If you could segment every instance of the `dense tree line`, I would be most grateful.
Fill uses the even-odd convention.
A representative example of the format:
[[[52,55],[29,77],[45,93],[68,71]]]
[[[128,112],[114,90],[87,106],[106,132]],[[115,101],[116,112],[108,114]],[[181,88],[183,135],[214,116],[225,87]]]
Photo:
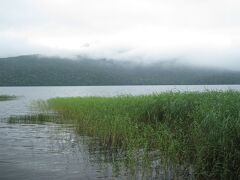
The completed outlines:
[[[169,61],[154,63],[146,65],[143,65],[139,63],[116,61],[103,59],[95,60],[88,58],[80,57],[77,59],[73,60],[56,57],[45,57],[34,55],[27,56],[22,56],[6,58],[0,58],[0,86],[38,86],[59,85],[134,85],[181,84],[240,84],[240,72],[223,70],[208,68],[193,67],[191,66],[180,64],[174,61]]]

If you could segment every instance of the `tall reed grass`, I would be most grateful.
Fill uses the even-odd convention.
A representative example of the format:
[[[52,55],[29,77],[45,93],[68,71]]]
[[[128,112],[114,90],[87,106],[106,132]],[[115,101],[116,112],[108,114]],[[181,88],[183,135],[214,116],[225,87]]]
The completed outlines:
[[[169,162],[193,168],[194,176],[198,179],[235,179],[240,178],[240,92],[231,91],[223,92],[193,92],[181,93],[172,92],[142,96],[95,97],[54,98],[47,101],[47,105],[49,109],[57,111],[67,121],[71,121],[81,133],[91,136],[99,137],[107,147],[112,147],[121,148],[129,152],[131,158],[136,157],[133,153],[140,149],[147,155],[151,152],[159,151],[164,162]]]

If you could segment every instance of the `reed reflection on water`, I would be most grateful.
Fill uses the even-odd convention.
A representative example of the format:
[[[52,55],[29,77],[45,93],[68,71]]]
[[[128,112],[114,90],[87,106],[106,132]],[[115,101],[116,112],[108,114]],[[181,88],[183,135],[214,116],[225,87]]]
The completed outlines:
[[[1,178],[6,179],[33,179],[42,179],[44,178],[51,179],[111,179],[115,178],[128,179],[135,178],[139,179],[146,178],[155,178],[172,179],[176,174],[176,169],[165,169],[157,160],[158,156],[153,156],[151,162],[152,163],[151,168],[145,169],[142,162],[140,161],[133,164],[129,162],[124,151],[120,149],[114,149],[104,146],[99,139],[85,136],[69,125],[50,123],[52,122],[28,121],[22,117],[29,117],[27,116],[15,116],[1,121],[0,126],[1,129],[0,134],[0,170]],[[177,175],[180,177],[188,177],[188,175],[183,174],[184,170]]]

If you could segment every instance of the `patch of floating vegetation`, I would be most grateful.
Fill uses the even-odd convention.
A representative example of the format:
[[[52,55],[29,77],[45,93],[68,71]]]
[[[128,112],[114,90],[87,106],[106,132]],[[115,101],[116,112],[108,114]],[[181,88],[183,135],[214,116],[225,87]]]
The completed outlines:
[[[57,116],[49,114],[32,114],[28,115],[24,115],[14,116],[10,116],[8,119],[8,123],[16,123],[23,124],[21,123],[28,124],[43,124],[49,122],[54,122],[54,123],[58,122],[59,118]]]
[[[184,93],[176,92],[171,92],[159,94],[139,96],[99,97],[54,98],[47,101],[47,109],[54,110],[63,117],[64,121],[71,120],[79,133],[99,138],[102,144],[111,149],[123,149],[131,167],[152,167],[153,163],[163,165],[167,168],[173,169],[173,174],[176,169],[183,169],[188,172],[187,175],[192,174],[195,179],[238,179],[240,174],[240,92],[234,91],[219,92],[215,91],[207,92],[188,92]]]
[[[4,101],[16,99],[18,97],[14,96],[4,95],[0,95],[0,101]]]

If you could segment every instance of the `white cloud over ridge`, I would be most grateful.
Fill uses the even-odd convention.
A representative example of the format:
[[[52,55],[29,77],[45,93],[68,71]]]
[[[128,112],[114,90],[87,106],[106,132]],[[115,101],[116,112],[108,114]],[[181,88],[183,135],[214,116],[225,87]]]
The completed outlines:
[[[240,69],[240,64],[239,60],[240,54],[240,1],[236,0],[204,0],[202,1],[192,0],[109,0],[12,0],[0,0],[0,57],[24,54],[66,55],[73,54],[83,54],[95,57],[100,57],[129,60],[136,60],[145,62],[175,58],[180,58],[190,63],[202,65],[212,65],[235,69]]]

